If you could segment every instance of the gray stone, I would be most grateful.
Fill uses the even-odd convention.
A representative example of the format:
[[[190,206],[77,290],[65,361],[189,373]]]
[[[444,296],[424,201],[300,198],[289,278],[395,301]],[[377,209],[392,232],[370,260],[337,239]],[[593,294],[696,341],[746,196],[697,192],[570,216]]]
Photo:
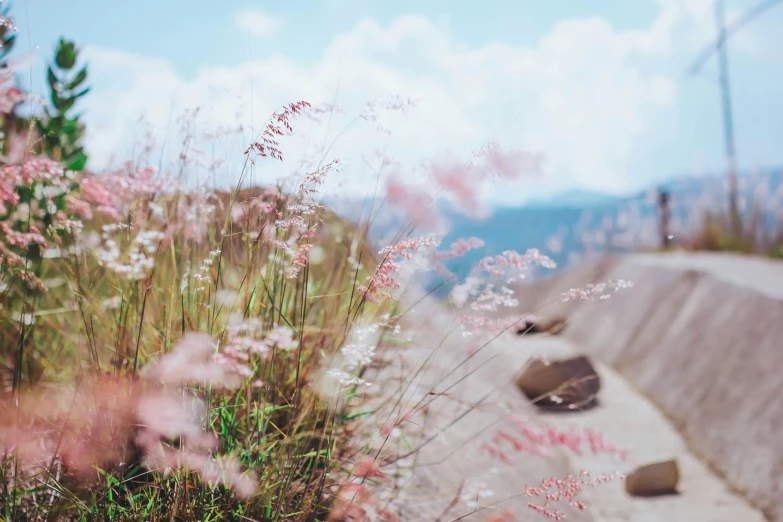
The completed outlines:
[[[669,460],[639,467],[627,476],[625,482],[626,491],[633,496],[656,496],[676,493],[679,480],[679,470],[676,460]]]
[[[546,319],[542,318],[527,318],[524,325],[517,330],[517,335],[545,334],[552,335],[557,335],[564,330],[566,323],[565,317],[561,316],[555,316]]]
[[[600,379],[589,359],[583,355],[554,361],[546,361],[539,359],[534,359],[528,363],[516,380],[517,387],[540,408],[562,410],[580,410],[594,406],[597,402],[597,395],[600,389]]]

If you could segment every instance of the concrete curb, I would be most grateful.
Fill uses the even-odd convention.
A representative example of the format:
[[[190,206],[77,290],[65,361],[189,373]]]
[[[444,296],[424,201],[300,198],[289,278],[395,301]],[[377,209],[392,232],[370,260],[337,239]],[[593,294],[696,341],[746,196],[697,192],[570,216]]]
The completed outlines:
[[[556,301],[561,293],[588,282],[586,275],[598,273],[605,279],[630,279],[635,287],[615,294],[609,300],[584,303],[558,303],[546,309],[546,313],[564,313],[570,318],[563,335],[618,372],[657,405],[676,424],[694,452],[773,520],[783,520],[783,503],[778,502],[783,492],[783,438],[783,401],[778,400],[783,386],[783,262],[721,254],[661,254],[637,255],[588,265],[519,289],[522,312]]]

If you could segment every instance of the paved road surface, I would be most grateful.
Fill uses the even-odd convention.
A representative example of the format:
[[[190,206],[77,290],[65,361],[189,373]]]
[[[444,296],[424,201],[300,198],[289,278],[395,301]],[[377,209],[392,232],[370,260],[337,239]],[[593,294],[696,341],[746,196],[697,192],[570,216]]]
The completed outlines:
[[[368,372],[366,378],[373,383],[374,403],[387,402],[384,411],[407,411],[420,400],[429,406],[396,429],[386,444],[385,454],[407,455],[411,448],[422,448],[400,461],[397,487],[392,504],[404,521],[449,521],[468,514],[463,520],[483,520],[494,510],[513,508],[517,520],[546,520],[526,506],[532,500],[524,495],[526,485],[536,486],[544,478],[589,471],[595,476],[603,472],[627,473],[639,463],[675,457],[679,460],[681,473],[680,495],[649,499],[631,498],[625,493],[622,478],[584,490],[578,498],[589,506],[584,512],[566,506],[560,509],[570,520],[605,522],[696,522],[761,522],[763,515],[727,489],[723,482],[689,452],[676,430],[652,404],[614,372],[605,366],[597,365],[602,381],[601,406],[586,412],[563,414],[539,414],[513,385],[514,376],[531,356],[578,353],[578,347],[561,338],[518,338],[508,333],[498,338],[462,365],[475,339],[463,337],[455,327],[454,317],[433,300],[424,300],[410,315],[409,331],[416,333],[410,348],[391,348],[377,355],[389,362],[385,368]],[[593,455],[585,444],[582,457],[562,448],[555,448],[550,458],[514,451],[505,445],[511,464],[494,459],[480,449],[482,442],[490,441],[500,429],[513,434],[516,425],[509,418],[513,413],[540,427],[554,427],[562,431],[592,429],[603,433],[605,440],[631,450],[626,462],[607,454]],[[462,497],[446,514],[442,514],[462,485]],[[383,487],[381,496],[388,496],[389,487]],[[486,509],[470,514],[478,506]],[[402,381],[406,394],[399,391]],[[383,438],[376,434],[376,445]]]

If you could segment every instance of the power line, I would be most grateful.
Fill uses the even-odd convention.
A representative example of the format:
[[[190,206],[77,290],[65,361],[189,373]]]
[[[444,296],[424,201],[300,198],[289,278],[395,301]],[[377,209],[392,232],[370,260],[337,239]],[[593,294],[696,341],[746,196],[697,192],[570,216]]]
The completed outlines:
[[[751,21],[763,14],[783,0],[765,0],[757,4],[746,11],[730,25],[726,26],[724,19],[724,0],[715,0],[715,10],[717,37],[697,58],[688,71],[691,76],[699,73],[704,64],[714,53],[718,52],[718,77],[721,93],[721,101],[723,116],[725,151],[728,171],[730,225],[732,232],[738,234],[740,230],[740,225],[738,205],[738,193],[736,168],[737,164],[734,139],[733,120],[731,102],[727,53],[727,41],[729,37],[736,33]]]
[[[747,10],[737,19],[729,25],[721,32],[716,40],[708,45],[698,56],[694,61],[688,71],[689,75],[696,75],[706,62],[718,49],[722,48],[726,40],[737,32],[750,22],[778,4],[783,3],[783,0],[765,0]]]
[[[725,43],[726,29],[724,19],[724,0],[715,0],[715,8],[716,26],[718,37],[715,44],[719,60],[719,79],[721,91],[721,101],[724,123],[724,133],[725,149],[728,171],[730,225],[733,233],[739,234],[738,192],[737,184],[736,161],[732,109],[730,91],[727,51]]]

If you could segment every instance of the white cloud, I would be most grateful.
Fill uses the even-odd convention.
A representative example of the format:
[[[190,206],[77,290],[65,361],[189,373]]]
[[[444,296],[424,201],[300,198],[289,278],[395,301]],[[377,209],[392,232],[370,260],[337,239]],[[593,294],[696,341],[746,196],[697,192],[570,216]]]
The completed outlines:
[[[234,19],[236,25],[239,29],[252,36],[257,37],[265,37],[277,31],[282,25],[282,19],[267,13],[258,9],[250,8],[245,8],[237,12]]]
[[[554,179],[602,190],[622,190],[636,181],[630,161],[651,135],[666,131],[677,108],[675,76],[682,74],[681,44],[695,32],[706,32],[713,19],[702,6],[710,0],[689,0],[686,6],[672,0],[659,0],[660,12],[647,29],[618,31],[600,17],[562,21],[534,46],[515,46],[494,42],[468,49],[446,30],[421,16],[399,17],[386,28],[367,18],[345,33],[336,36],[315,64],[299,63],[278,55],[230,67],[203,67],[194,78],[183,80],[165,61],[95,49],[88,50],[93,77],[124,74],[126,79],[90,97],[87,115],[97,122],[88,142],[93,167],[101,167],[124,150],[133,138],[131,123],[143,113],[161,138],[166,133],[169,148],[176,146],[169,121],[173,99],[177,108],[201,107],[198,119],[203,130],[243,123],[246,132],[241,139],[220,141],[216,154],[227,158],[236,173],[243,160],[242,152],[250,138],[250,126],[257,132],[270,113],[283,103],[303,99],[315,104],[335,101],[345,108],[345,115],[334,119],[327,130],[332,138],[361,110],[363,102],[391,94],[420,99],[420,106],[407,115],[389,115],[394,122],[392,136],[371,132],[373,125],[362,121],[338,139],[331,155],[340,158],[346,166],[344,191],[369,193],[375,188],[375,178],[361,169],[361,157],[379,147],[411,167],[429,157],[456,154],[466,155],[493,138],[510,147],[540,150],[547,156],[547,169]],[[263,13],[255,11],[240,18],[245,28],[273,26]],[[302,131],[312,131],[310,145],[323,143],[325,129],[306,126]],[[505,186],[496,197],[508,204],[519,191]],[[303,150],[304,140],[289,143],[294,158]]]

